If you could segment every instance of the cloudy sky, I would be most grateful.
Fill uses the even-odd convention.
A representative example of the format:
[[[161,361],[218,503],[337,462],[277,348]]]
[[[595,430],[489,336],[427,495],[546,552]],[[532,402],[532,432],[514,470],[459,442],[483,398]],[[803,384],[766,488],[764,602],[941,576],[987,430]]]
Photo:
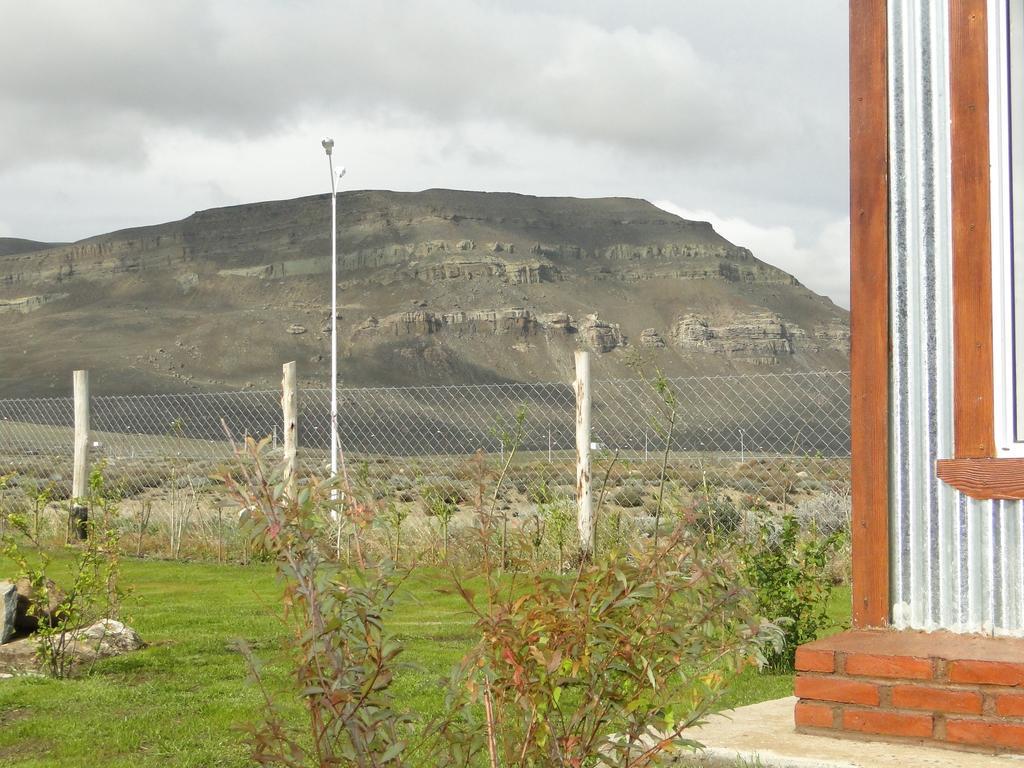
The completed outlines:
[[[332,134],[352,188],[418,189],[444,187],[554,195],[642,197],[685,217],[709,220],[722,233],[847,307],[848,212],[846,0],[179,0],[140,3],[136,0],[0,0],[0,235],[67,241],[130,226],[177,219],[207,207],[325,192],[330,184],[319,139]]]

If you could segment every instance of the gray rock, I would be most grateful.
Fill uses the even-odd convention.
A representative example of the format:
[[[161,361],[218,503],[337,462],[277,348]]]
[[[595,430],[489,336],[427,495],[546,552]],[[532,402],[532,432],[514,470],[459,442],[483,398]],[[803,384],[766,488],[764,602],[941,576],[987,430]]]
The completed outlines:
[[[850,342],[850,331],[849,322],[844,319],[832,319],[827,324],[814,328],[814,336],[821,346],[849,354]]]
[[[78,668],[99,659],[122,654],[143,648],[145,644],[135,630],[116,620],[104,619],[92,625],[72,632],[67,650],[72,668]],[[31,635],[0,646],[0,672],[17,675],[31,674],[39,671],[39,641],[37,636]]]
[[[686,351],[705,351],[728,358],[755,364],[768,365],[777,364],[781,358],[793,354],[799,347],[799,340],[806,338],[806,333],[798,327],[783,320],[778,314],[760,311],[749,313],[733,313],[713,326],[709,318],[691,314],[684,315],[676,324],[673,335],[674,344]]]
[[[145,645],[141,638],[135,630],[119,621],[111,619],[104,619],[88,627],[77,632],[75,637],[85,645],[98,657],[104,657],[128,652],[140,649]]]
[[[559,331],[566,334],[575,333],[577,329],[573,317],[569,314],[565,312],[552,312],[539,315],[539,321],[542,327],[546,330],[550,330]]]
[[[0,645],[0,672],[12,675],[16,675],[38,670],[38,655],[39,645],[37,637],[33,635],[29,636]]]
[[[524,337],[535,334],[544,327],[538,316],[531,310],[521,307],[512,307],[471,311],[460,311],[456,303],[452,312],[437,313],[421,309],[393,314],[378,318],[371,316],[354,330],[354,334],[361,336],[381,334],[401,337],[410,336],[428,336],[440,333],[448,333],[458,337],[505,335]]]
[[[589,347],[599,353],[606,353],[625,344],[625,338],[622,334],[618,324],[608,323],[600,320],[597,314],[590,314],[579,324],[579,331]]]
[[[663,338],[655,328],[646,328],[641,333],[641,346],[648,348],[663,348],[667,346]]]
[[[58,613],[61,605],[65,598],[63,591],[50,579],[45,579],[44,592],[47,603],[45,607],[41,605],[42,595],[37,594],[28,578],[23,577],[17,581],[18,603],[16,622],[16,626],[18,630],[33,632],[37,630],[41,620],[50,626],[55,625],[59,619]]]
[[[199,284],[199,275],[195,272],[187,272],[176,277],[175,279],[183,293],[187,293]]]
[[[14,633],[17,614],[18,594],[15,583],[8,581],[0,581],[0,644],[8,641]]]

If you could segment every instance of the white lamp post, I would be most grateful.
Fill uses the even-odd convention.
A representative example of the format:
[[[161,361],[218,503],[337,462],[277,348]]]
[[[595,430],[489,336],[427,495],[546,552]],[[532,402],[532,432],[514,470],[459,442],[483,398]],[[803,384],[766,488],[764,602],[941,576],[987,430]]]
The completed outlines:
[[[336,200],[338,181],[346,174],[343,166],[336,175],[333,166],[332,153],[334,145],[333,138],[323,138],[322,145],[328,158],[331,178],[331,252],[332,256],[331,303],[331,403],[330,412],[331,434],[331,479],[336,478],[338,469],[339,441],[337,419],[337,331],[336,323],[337,315],[337,241]],[[337,492],[332,491],[332,499]]]

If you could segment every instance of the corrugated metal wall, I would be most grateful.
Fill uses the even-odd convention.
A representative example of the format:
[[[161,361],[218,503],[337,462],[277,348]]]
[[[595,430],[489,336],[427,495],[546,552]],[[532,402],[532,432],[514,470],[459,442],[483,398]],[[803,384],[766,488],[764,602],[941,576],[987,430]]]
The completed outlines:
[[[897,628],[1024,635],[1024,505],[1019,502],[979,502],[963,496],[935,479],[935,459],[953,456],[952,378],[951,223],[950,211],[948,69],[948,0],[889,0],[891,202],[892,428],[892,557],[893,621]]]

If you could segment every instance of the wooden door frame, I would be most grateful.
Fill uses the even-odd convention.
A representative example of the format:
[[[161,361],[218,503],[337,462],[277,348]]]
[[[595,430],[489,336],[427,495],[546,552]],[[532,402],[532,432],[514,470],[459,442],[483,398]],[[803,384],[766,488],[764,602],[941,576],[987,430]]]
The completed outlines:
[[[889,144],[888,127],[887,0],[850,0],[850,172],[851,238],[851,451],[853,627],[886,627],[890,614],[889,555],[889,455],[890,433],[889,412],[890,321],[889,288]]]

